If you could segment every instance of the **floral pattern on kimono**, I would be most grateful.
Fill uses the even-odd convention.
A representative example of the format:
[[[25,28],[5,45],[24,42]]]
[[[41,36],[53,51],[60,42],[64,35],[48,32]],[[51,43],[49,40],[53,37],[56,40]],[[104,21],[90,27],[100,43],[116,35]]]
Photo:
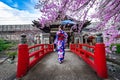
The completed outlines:
[[[65,50],[65,45],[67,41],[67,37],[68,37],[67,33],[62,30],[59,30],[56,34],[55,42],[53,43],[55,43],[57,48],[58,58],[59,61],[63,61],[64,59],[65,52],[64,48]]]

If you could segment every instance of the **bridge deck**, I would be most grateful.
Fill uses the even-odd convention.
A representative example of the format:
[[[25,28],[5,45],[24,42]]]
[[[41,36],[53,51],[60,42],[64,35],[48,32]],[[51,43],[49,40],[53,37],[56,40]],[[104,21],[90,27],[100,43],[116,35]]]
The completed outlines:
[[[50,54],[49,54],[40,61],[36,66],[31,69],[25,77],[24,76],[22,80],[103,80],[98,77],[97,76],[96,74],[84,61],[76,55],[70,52],[66,52],[65,56],[65,60],[64,63],[60,64],[58,63],[57,58],[57,54],[58,53],[54,52]]]

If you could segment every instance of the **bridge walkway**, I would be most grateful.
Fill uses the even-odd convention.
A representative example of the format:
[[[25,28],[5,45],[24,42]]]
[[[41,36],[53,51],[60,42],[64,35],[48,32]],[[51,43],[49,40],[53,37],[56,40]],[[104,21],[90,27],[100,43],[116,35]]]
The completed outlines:
[[[22,80],[103,80],[101,79],[97,76],[97,74],[92,70],[93,69],[89,67],[91,66],[89,66],[79,57],[73,53],[68,51],[67,51],[65,55],[65,59],[63,63],[61,64],[58,63],[57,58],[57,53],[55,52],[51,52],[53,53],[49,54],[46,56],[37,64],[29,71],[27,75],[22,78]]]

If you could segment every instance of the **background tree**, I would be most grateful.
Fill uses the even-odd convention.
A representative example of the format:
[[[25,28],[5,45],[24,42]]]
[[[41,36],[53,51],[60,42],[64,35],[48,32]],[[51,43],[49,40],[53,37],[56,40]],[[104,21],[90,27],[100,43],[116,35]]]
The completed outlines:
[[[110,46],[111,44],[115,42],[115,40],[114,38],[119,35],[119,31],[118,29],[120,28],[119,24],[120,20],[120,0],[41,0],[37,3],[39,4],[36,4],[36,8],[39,9],[42,15],[40,19],[39,18],[39,23],[41,23],[41,26],[42,28],[45,27],[45,24],[50,24],[55,21],[55,20],[59,18],[60,20],[61,18],[61,20],[65,18],[65,15],[72,16],[72,18],[73,18],[79,21],[82,21],[82,24],[81,22],[79,27],[78,25],[79,33],[83,28],[83,26],[85,22],[88,18],[88,17],[92,19],[90,20],[96,19],[100,22],[97,26],[92,29],[91,30],[91,31],[94,30],[101,32],[104,32],[102,33],[106,35],[105,36],[109,37],[108,41],[105,41],[106,46]],[[89,11],[93,8],[95,8],[95,13],[90,15],[88,15]],[[110,35],[106,34],[107,33],[108,33],[111,32]],[[116,32],[113,34],[111,33]],[[112,28],[112,32],[111,30]],[[109,45],[108,43],[109,41]]]

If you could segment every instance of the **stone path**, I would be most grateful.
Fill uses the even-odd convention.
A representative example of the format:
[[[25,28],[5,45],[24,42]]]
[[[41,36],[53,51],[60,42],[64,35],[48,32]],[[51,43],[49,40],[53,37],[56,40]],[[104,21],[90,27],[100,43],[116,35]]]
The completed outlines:
[[[6,61],[4,63],[0,64],[0,80],[13,80],[16,76],[15,77],[16,73],[16,62],[11,64],[10,62]]]
[[[17,51],[17,47],[15,47],[17,46],[13,47],[6,51],[1,52],[0,55],[0,80],[14,80],[12,79],[16,78],[16,72],[17,64],[16,66],[17,62],[17,55],[16,57],[14,61],[14,62],[10,60],[10,59],[6,53],[9,51],[13,51],[11,52],[16,51]]]
[[[48,55],[39,62],[35,67],[30,70],[26,76],[21,79],[24,80],[102,80],[104,79],[100,79],[92,69],[80,58],[76,55],[70,52],[66,52],[65,59],[64,63],[60,64],[58,63],[57,59],[57,55],[54,51],[54,53],[52,53]]]

